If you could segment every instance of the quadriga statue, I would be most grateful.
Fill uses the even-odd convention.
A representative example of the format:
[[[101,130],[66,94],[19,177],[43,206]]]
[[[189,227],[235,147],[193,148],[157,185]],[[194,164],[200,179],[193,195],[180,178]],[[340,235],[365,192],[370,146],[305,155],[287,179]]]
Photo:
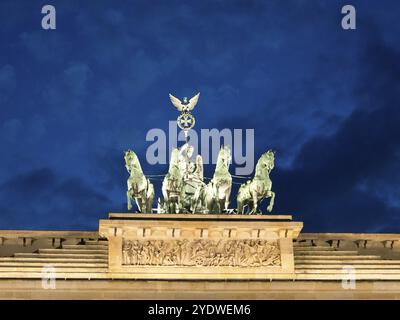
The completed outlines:
[[[127,181],[127,202],[128,210],[132,210],[132,205],[131,200],[134,200],[136,203],[140,212],[147,213],[151,213],[154,196],[154,187],[152,183],[146,177],[143,173],[140,163],[136,154],[131,150],[125,151],[125,166],[130,176]]]
[[[240,186],[237,197],[237,206],[238,204],[237,213],[240,214],[257,214],[258,204],[264,199],[271,198],[267,210],[271,212],[274,204],[275,194],[272,190],[272,182],[269,176],[270,173],[274,167],[274,160],[275,156],[273,151],[271,150],[263,154],[258,161],[256,167],[254,179],[248,181]],[[245,207],[248,207],[246,213],[245,211]]]

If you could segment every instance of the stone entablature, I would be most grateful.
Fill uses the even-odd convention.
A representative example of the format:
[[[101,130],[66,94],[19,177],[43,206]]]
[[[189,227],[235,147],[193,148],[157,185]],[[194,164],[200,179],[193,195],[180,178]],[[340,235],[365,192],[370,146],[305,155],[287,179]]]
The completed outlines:
[[[275,275],[288,274],[294,274],[293,240],[298,236],[302,227],[302,222],[293,222],[291,216],[259,216],[176,214],[109,214],[109,220],[100,220],[99,234],[108,239],[109,247],[109,271],[115,274],[131,274],[132,278],[139,279],[240,279],[272,279]]]

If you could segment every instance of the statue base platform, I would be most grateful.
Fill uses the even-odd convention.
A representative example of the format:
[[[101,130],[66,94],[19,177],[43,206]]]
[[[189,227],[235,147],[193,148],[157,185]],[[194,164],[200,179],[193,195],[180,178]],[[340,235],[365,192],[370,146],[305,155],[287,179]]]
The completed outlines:
[[[149,214],[109,213],[109,220],[99,220],[99,235],[108,239],[109,261],[109,273],[121,275],[125,278],[140,279],[186,279],[190,280],[203,279],[217,280],[234,279],[277,279],[286,274],[290,275],[294,274],[294,264],[293,239],[297,238],[303,226],[303,222],[294,222],[291,215],[216,215],[194,214]]]

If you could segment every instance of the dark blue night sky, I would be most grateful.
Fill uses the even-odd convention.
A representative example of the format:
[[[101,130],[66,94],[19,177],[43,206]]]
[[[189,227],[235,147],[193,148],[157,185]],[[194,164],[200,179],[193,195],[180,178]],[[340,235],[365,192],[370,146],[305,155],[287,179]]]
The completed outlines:
[[[127,174],[124,167],[123,150],[134,149],[144,163],[146,148],[151,144],[145,141],[147,131],[155,127],[167,129],[169,120],[176,120],[177,113],[168,100],[169,91],[180,97],[202,92],[196,111],[197,128],[255,128],[256,158],[270,148],[277,150],[276,167],[272,173],[273,188],[277,195],[274,213],[293,214],[295,219],[305,222],[304,232],[400,232],[400,41],[400,1],[270,0],[134,1],[56,0],[42,1],[2,0],[0,4],[0,229],[55,229],[96,230],[99,218],[105,218],[110,211],[119,212],[126,210],[125,190]],[[341,7],[351,3],[357,8],[357,30],[344,31],[341,27]],[[41,27],[41,9],[44,4],[53,4],[57,10],[57,30],[44,31]],[[152,166],[142,163],[146,174],[165,173],[166,166]],[[214,167],[208,165],[206,172],[210,175]]]

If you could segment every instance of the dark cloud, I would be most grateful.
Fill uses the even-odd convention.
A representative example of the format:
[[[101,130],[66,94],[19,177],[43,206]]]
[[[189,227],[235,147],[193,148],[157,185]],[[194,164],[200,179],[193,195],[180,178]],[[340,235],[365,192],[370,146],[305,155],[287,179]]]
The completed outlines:
[[[44,229],[48,228],[65,229],[95,229],[97,225],[97,218],[106,216],[110,205],[110,201],[107,196],[99,193],[95,191],[79,178],[65,178],[58,176],[55,172],[48,168],[44,168],[18,175],[0,185],[0,197],[2,205],[2,223],[5,229]]]
[[[316,137],[305,144],[294,162],[294,168],[283,172],[276,179],[276,185],[282,196],[279,207],[292,212],[297,210],[300,217],[306,221],[306,229],[316,231],[347,231],[351,230],[377,232],[399,232],[400,207],[386,200],[384,196],[392,188],[398,193],[397,183],[389,184],[393,176],[399,177],[398,172],[391,172],[393,162],[399,162],[400,134],[400,117],[398,99],[399,94],[398,63],[400,53],[395,49],[387,46],[379,39],[366,47],[360,63],[360,72],[359,82],[356,92],[358,107],[346,120],[336,133],[327,137]],[[377,192],[370,192],[376,180],[380,180],[380,187],[386,178],[387,184],[383,189]]]

